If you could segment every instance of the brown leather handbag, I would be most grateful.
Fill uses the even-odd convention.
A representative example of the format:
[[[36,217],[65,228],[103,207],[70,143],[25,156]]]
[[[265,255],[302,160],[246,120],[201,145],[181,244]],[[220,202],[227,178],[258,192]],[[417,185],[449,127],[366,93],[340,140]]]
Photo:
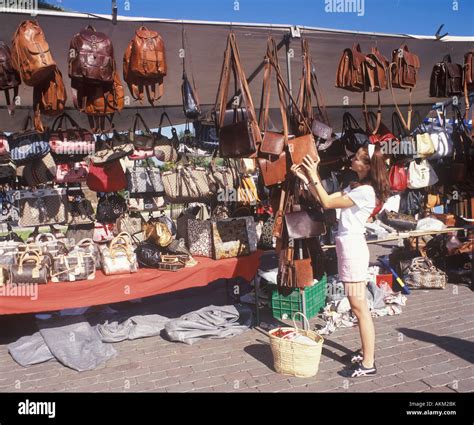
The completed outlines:
[[[7,44],[0,40],[0,90],[4,91],[7,108],[10,115],[14,114],[15,104],[15,99],[18,95],[19,89],[19,85],[21,84],[20,75],[13,66],[11,51]],[[13,90],[13,98],[10,97],[10,90]]]
[[[167,67],[164,42],[161,36],[157,31],[150,30],[143,25],[136,30],[135,35],[128,45],[123,58],[123,74],[124,80],[128,85],[132,97],[137,100],[143,101],[145,90],[146,92],[148,101],[152,106],[163,94],[163,80],[167,73]]]
[[[242,68],[237,44],[235,35],[232,31],[227,38],[227,46],[225,52],[215,109],[219,113],[217,125],[219,138],[220,156],[224,158],[242,158],[254,156],[257,150],[257,146],[261,143],[262,139],[256,117],[255,110],[245,74]],[[247,110],[247,117],[239,121],[239,114],[234,114],[234,122],[231,124],[224,125],[225,114],[227,107],[227,100],[231,71],[234,72],[236,86],[238,79],[243,102]]]
[[[463,67],[459,64],[452,63],[450,54],[444,56],[442,61],[437,63],[433,68],[430,80],[430,97],[448,97],[462,94],[463,90]]]
[[[366,54],[366,69],[369,86],[369,90],[373,92],[384,90],[388,88],[388,76],[389,62],[381,52],[375,47],[371,48],[371,53]]]
[[[358,92],[367,91],[369,84],[366,73],[364,69],[366,57],[362,52],[359,44],[355,44],[350,48],[346,48],[343,53],[339,62],[336,79],[336,87],[342,88],[351,91]]]
[[[11,265],[9,272],[10,272],[9,281],[14,284],[44,284],[48,283],[51,263],[46,261],[46,257],[41,256],[37,251],[27,250],[19,257],[18,264]]]

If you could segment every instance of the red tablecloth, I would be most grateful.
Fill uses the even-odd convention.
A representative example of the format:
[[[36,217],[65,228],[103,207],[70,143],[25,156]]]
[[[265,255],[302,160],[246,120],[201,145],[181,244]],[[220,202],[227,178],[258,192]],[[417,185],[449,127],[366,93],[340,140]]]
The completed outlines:
[[[141,269],[136,273],[124,275],[105,276],[101,271],[97,271],[95,280],[87,281],[56,283],[49,283],[45,285],[26,285],[20,288],[7,285],[0,287],[0,314],[14,314],[43,312],[113,303],[178,291],[194,287],[204,286],[218,279],[240,277],[250,280],[254,277],[259,266],[262,251],[258,251],[250,256],[215,261],[207,258],[195,257],[199,264],[195,267],[183,269],[177,272],[162,271],[151,269]],[[22,293],[14,293],[15,290],[22,290]]]

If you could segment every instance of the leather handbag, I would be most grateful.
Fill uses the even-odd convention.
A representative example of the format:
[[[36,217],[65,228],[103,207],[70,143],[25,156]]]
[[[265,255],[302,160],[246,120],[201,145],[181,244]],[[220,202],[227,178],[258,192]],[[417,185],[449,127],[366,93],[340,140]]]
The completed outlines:
[[[463,92],[463,65],[452,63],[451,55],[444,56],[442,61],[437,63],[433,68],[430,80],[430,88],[429,93],[430,97],[448,97],[461,95]]]
[[[166,207],[166,203],[164,197],[149,196],[145,195],[140,198],[128,198],[128,209],[131,211],[156,211],[164,209]]]
[[[435,152],[435,147],[433,143],[429,133],[426,131],[416,134],[416,144],[417,154],[421,157],[428,157],[432,156]]]
[[[406,231],[415,230],[417,225],[416,219],[412,216],[407,214],[397,213],[390,211],[384,210],[380,215],[383,222],[389,226],[397,230],[402,231]]]
[[[172,161],[176,161],[178,158],[178,154],[177,149],[179,145],[179,138],[176,130],[173,126],[167,113],[163,112],[160,118],[159,128],[158,132],[155,136],[155,144],[156,148],[164,152],[164,156],[163,161],[167,162]],[[163,121],[165,117],[166,117],[171,127],[172,136],[173,137],[169,138],[163,135],[162,136]]]
[[[180,164],[173,171],[167,171],[162,174],[162,179],[166,197],[171,203],[206,202],[212,198],[213,194],[210,188],[210,184],[211,180],[207,169],[200,167],[186,167]]]
[[[135,251],[137,256],[137,260],[140,267],[151,268],[158,268],[159,264],[161,261],[162,249],[156,244],[146,241],[140,243],[137,247]]]
[[[236,40],[235,34],[231,31],[227,39],[227,46],[224,54],[224,58],[215,108],[219,113],[217,123],[220,146],[220,156],[223,158],[240,158],[253,156],[257,152],[257,147],[262,141],[260,130],[257,121],[254,106],[246,77],[241,65],[240,56]],[[242,99],[247,111],[248,117],[239,121],[238,113],[234,113],[234,122],[231,124],[224,125],[225,113],[226,109],[230,78],[233,70],[236,81],[236,86],[238,81],[242,95]]]
[[[42,256],[37,251],[31,250],[27,250],[21,254],[18,260],[18,264],[9,265],[9,282],[13,284],[44,284],[48,283],[50,271],[50,265],[44,262]]]
[[[138,113],[136,113],[133,125],[133,128],[129,132],[128,138],[133,145],[136,150],[142,150],[149,151],[154,149],[155,145],[155,137],[144,120],[142,116]],[[137,128],[140,120],[144,128],[141,132],[141,134],[137,134]]]
[[[118,160],[101,165],[96,165],[91,162],[89,166],[89,172],[86,181],[87,185],[92,191],[99,192],[117,192],[126,189],[127,185],[127,180],[124,172],[119,160]]]
[[[170,245],[173,239],[172,233],[166,224],[162,222],[153,221],[149,221],[146,223],[144,223],[142,227],[145,240],[151,241],[157,245],[163,247]]]
[[[77,246],[68,253],[55,257],[54,256],[51,278],[51,282],[71,282],[83,280],[91,280],[95,279],[96,267],[96,260],[94,254],[78,246]]]
[[[320,236],[326,233],[324,222],[324,217],[320,211],[312,210],[302,210],[285,213],[285,225],[288,236],[291,239],[305,239]],[[296,205],[292,207],[295,209]]]
[[[365,63],[367,76],[369,84],[369,90],[373,92],[384,90],[388,88],[388,76],[389,62],[377,48],[378,47],[372,47],[371,52],[366,55]]]
[[[263,181],[267,187],[279,184],[285,181],[286,179],[288,167],[287,161],[288,161],[286,152],[282,152],[277,158],[273,159],[269,159],[259,158],[257,159],[260,171],[262,175]]]
[[[28,116],[23,131],[11,134],[8,139],[11,159],[18,165],[23,165],[38,158],[44,157],[50,150],[48,135],[47,133],[42,133],[32,129],[28,126],[32,124],[31,116]]]
[[[213,251],[213,258],[216,260],[227,258],[232,258],[241,256],[250,255],[251,251],[247,224],[245,219],[237,218],[231,218],[226,220],[214,221],[211,224],[212,229]]]
[[[197,119],[201,113],[201,110],[198,99],[195,85],[193,80],[193,86],[189,81],[186,73],[183,68],[182,84],[181,89],[182,94],[183,106],[184,115],[189,119]],[[184,57],[183,59],[183,65],[184,63]]]
[[[68,222],[68,203],[65,189],[40,189],[33,191],[25,190],[13,191],[12,195],[15,200],[15,204],[17,208],[16,214],[19,225],[23,227],[40,226],[50,224],[62,224]]]
[[[402,89],[413,88],[416,86],[418,71],[420,67],[420,62],[419,57],[415,54],[410,52],[406,44],[404,44],[398,49],[392,51],[392,59],[391,76],[393,87]]]
[[[79,183],[86,182],[89,170],[89,164],[85,161],[81,161],[83,162],[57,164],[56,169],[56,174],[55,179],[56,183],[60,184],[73,183]]]
[[[447,275],[443,272],[434,266],[433,262],[428,257],[415,257],[412,261],[410,266],[403,273],[404,282],[408,285],[410,289],[445,289],[447,281]]]
[[[94,210],[90,201],[81,196],[76,197],[70,197],[69,200],[68,211],[69,209],[69,225],[77,225],[93,223],[94,221]]]
[[[361,51],[360,44],[355,44],[350,48],[346,48],[341,56],[338,67],[336,77],[336,87],[337,87],[351,91],[358,92],[367,91],[369,84],[365,70],[365,65],[366,57]]]
[[[131,237],[126,233],[121,233],[112,240],[108,246],[101,246],[102,269],[105,275],[109,275],[129,273],[134,273],[138,271],[138,261],[132,243]]]
[[[118,218],[124,214],[127,210],[127,204],[125,199],[119,195],[115,193],[108,193],[101,197],[97,205],[96,220],[101,223],[115,223]]]
[[[308,135],[301,136],[288,141],[288,151],[289,151],[292,164],[298,165],[302,163],[305,156],[309,155],[313,160],[317,160],[318,155],[314,138],[312,134],[306,134]]]
[[[28,186],[32,187],[54,181],[57,173],[57,167],[53,157],[49,152],[44,157],[36,159],[35,161],[27,163],[23,171],[23,177]]]
[[[435,171],[426,159],[424,159],[419,162],[415,161],[411,162],[408,168],[408,176],[407,187],[411,189],[418,189],[431,186],[438,182],[438,177]]]
[[[144,240],[143,228],[144,222],[142,216],[131,216],[127,213],[124,214],[115,221],[114,233],[118,235],[123,232],[130,234],[133,240],[140,242]]]
[[[404,165],[397,164],[393,164],[390,169],[389,176],[390,187],[392,191],[398,192],[402,192],[407,189],[408,180],[407,173],[406,169]]]
[[[146,194],[153,195],[163,194],[164,190],[163,184],[161,176],[161,172],[159,168],[141,167],[135,165],[131,167],[126,168],[127,188],[131,196],[135,196],[146,193]]]
[[[91,160],[94,165],[103,165],[112,162],[114,162],[133,153],[134,147],[132,143],[130,143],[128,136],[120,134],[114,130],[112,137],[109,137],[103,134],[98,138],[96,145],[97,149],[91,157]]]
[[[49,143],[51,151],[55,157],[58,163],[81,162],[86,156],[93,154],[95,150],[95,136],[89,130],[81,128],[68,114],[65,113],[56,118],[52,126],[49,138]],[[68,128],[67,121],[72,126]]]
[[[0,41],[0,90],[4,91],[6,103],[9,115],[13,115],[15,110],[15,100],[18,95],[19,89],[21,82],[20,76],[18,72],[14,67],[12,61],[11,51],[6,42]],[[10,90],[13,90],[13,99],[10,95]]]
[[[340,140],[347,150],[353,153],[356,153],[360,147],[365,147],[370,143],[368,137],[366,133],[359,125],[355,119],[350,113],[346,112],[343,116],[343,123],[341,139]]]
[[[413,216],[422,212],[424,208],[425,202],[425,189],[417,190],[410,190],[408,189],[400,194],[400,201],[399,212],[405,214]]]
[[[81,240],[86,239],[92,239],[94,235],[95,225],[92,221],[91,223],[79,224],[70,224],[67,229],[65,234],[66,238],[70,241],[70,243],[78,244]]]

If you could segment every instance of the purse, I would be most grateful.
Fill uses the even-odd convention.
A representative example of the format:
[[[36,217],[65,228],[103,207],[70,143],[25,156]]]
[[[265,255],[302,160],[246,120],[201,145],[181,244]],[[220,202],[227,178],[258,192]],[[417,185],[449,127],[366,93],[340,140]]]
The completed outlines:
[[[35,159],[35,160],[26,164],[23,172],[23,176],[28,186],[32,187],[54,181],[56,176],[57,170],[56,164],[51,153],[47,153],[44,157]]]
[[[79,183],[86,182],[89,170],[89,164],[85,161],[80,162],[72,163],[66,163],[58,164],[56,170],[56,174],[55,179],[56,183],[60,184],[73,183]]]
[[[407,214],[397,213],[390,211],[384,210],[380,215],[382,222],[395,229],[399,231],[408,231],[415,230],[417,225],[417,220],[412,216]]]
[[[195,202],[207,202],[216,194],[211,192],[210,185],[209,171],[202,167],[197,167],[185,166],[180,164],[173,170],[162,173],[162,179],[166,197],[169,202],[177,204]]]
[[[114,223],[101,223],[95,222],[94,226],[92,238],[94,243],[102,243],[107,242],[113,240],[115,236],[114,233]]]
[[[146,241],[140,243],[137,247],[135,251],[137,256],[137,260],[140,267],[151,268],[158,268],[159,264],[161,260],[162,249],[156,244]]]
[[[9,265],[9,282],[13,284],[44,284],[48,283],[49,277],[50,267],[36,251],[32,250],[27,250],[21,254],[17,264]]]
[[[392,191],[398,192],[402,192],[407,189],[408,180],[407,173],[406,169],[404,165],[397,164],[393,164],[390,169],[389,176],[390,187]]]
[[[79,224],[71,224],[69,225],[65,234],[66,238],[73,244],[78,244],[81,240],[88,239],[92,239],[94,235],[95,225],[92,221],[91,223]]]
[[[58,163],[81,162],[87,156],[95,153],[95,137],[89,130],[80,128],[78,124],[67,114],[63,112],[53,123],[49,137],[49,145],[52,153]],[[65,124],[68,120],[72,128],[63,127],[63,121]]]
[[[134,121],[133,128],[129,132],[128,136],[129,140],[133,145],[136,151],[137,150],[153,151],[155,144],[155,137],[145,122],[142,116],[138,113],[136,113]],[[143,124],[144,131],[140,132],[143,134],[136,134],[139,121]]]
[[[44,157],[50,150],[48,134],[39,132],[29,127],[29,123],[32,127],[32,121],[31,116],[28,116],[23,131],[11,134],[8,139],[11,159],[18,165],[23,165],[38,158]]]
[[[164,161],[165,157],[165,153],[158,147],[156,147],[151,150],[139,150],[135,149],[128,157],[129,160],[134,161],[145,160],[151,158],[155,158],[159,160],[160,161]]]
[[[96,165],[92,162],[90,163],[89,170],[86,181],[87,186],[93,191],[98,192],[117,192],[126,189],[127,185],[127,180],[124,172],[119,160],[117,160],[101,165]]]
[[[209,153],[213,153],[219,149],[219,139],[217,135],[216,121],[208,115],[204,118],[197,120],[193,121],[193,124],[196,136],[196,141],[197,147]]]
[[[351,91],[358,92],[367,91],[370,84],[364,68],[365,66],[366,57],[361,51],[360,45],[355,43],[351,48],[346,48],[341,56],[338,67],[336,77],[336,87]]]
[[[245,219],[237,218],[228,219],[219,221],[215,221],[211,222],[213,247],[213,259],[217,260],[227,258],[232,258],[241,256],[250,255],[251,251],[247,223]]]
[[[195,119],[199,117],[201,113],[199,102],[196,91],[196,89],[193,78],[193,86],[189,81],[186,73],[184,69],[184,57],[183,60],[183,70],[181,91],[182,93],[183,107],[184,115],[189,119]]]
[[[416,151],[419,157],[428,157],[432,156],[435,152],[435,147],[430,136],[431,135],[425,131],[416,135]]]
[[[127,213],[124,214],[115,221],[114,233],[118,235],[123,232],[130,234],[133,240],[140,242],[144,240],[143,227],[144,222],[142,217],[140,216],[135,217],[131,216]]]
[[[412,289],[445,289],[447,281],[447,275],[443,272],[435,267],[432,261],[426,257],[417,257],[412,260],[410,267],[403,273],[404,282]]]
[[[170,271],[178,271],[186,267],[186,264],[184,260],[181,256],[167,255],[162,255],[161,260],[158,264],[158,268],[159,270]]]
[[[350,113],[346,112],[343,116],[343,123],[341,139],[340,139],[345,148],[352,153],[356,153],[360,147],[368,146],[370,142],[367,135],[363,129],[359,125],[355,119]]]
[[[15,178],[17,173],[17,168],[16,164],[12,161],[4,157],[0,163],[0,180],[11,180]]]
[[[160,118],[159,129],[156,135],[155,140],[155,147],[160,150],[164,152],[164,156],[163,161],[167,162],[172,161],[176,161],[178,158],[178,154],[177,149],[179,145],[179,138],[176,130],[173,126],[167,113],[163,112]],[[170,138],[162,135],[163,121],[165,117],[166,117],[171,127],[172,137]]]
[[[425,196],[424,189],[420,190],[410,190],[408,189],[401,193],[400,196],[399,212],[405,214],[413,216],[422,212],[424,208],[425,202]]]
[[[145,240],[154,242],[158,246],[165,247],[171,244],[173,238],[171,232],[168,227],[165,223],[149,221],[143,224],[142,228],[144,237]]]
[[[418,189],[431,186],[438,182],[438,177],[436,173],[427,160],[423,159],[418,163],[417,161],[413,161],[409,164],[408,171],[408,176],[407,187],[411,189]]]
[[[129,167],[126,169],[127,187],[131,197],[142,194],[155,195],[164,193],[163,181],[162,183],[161,172],[159,168],[143,167],[137,167],[135,164],[133,167]]]
[[[88,224],[94,222],[94,210],[90,201],[81,196],[69,198],[69,203],[68,207],[69,213],[69,224],[72,225]]]
[[[11,195],[14,200],[15,207],[12,213],[15,217],[14,220],[18,220],[19,226],[24,227],[41,226],[51,224],[62,224],[68,222],[68,203],[65,189],[40,189],[36,190],[26,190],[12,191]]]
[[[450,54],[444,56],[442,61],[437,63],[433,68],[430,80],[430,86],[429,93],[430,97],[448,97],[461,95],[463,92],[463,65],[452,63],[451,56]]]
[[[126,233],[121,233],[111,241],[108,247],[106,246],[101,247],[102,269],[105,275],[110,275],[128,273],[134,273],[138,271],[138,261],[132,245],[131,237]]]
[[[156,211],[164,209],[166,205],[164,197],[155,197],[146,195],[141,198],[128,198],[128,209],[131,211]]]
[[[304,239],[324,235],[326,232],[324,222],[324,218],[320,211],[310,210],[300,210],[302,211],[289,212],[285,213],[285,225],[289,238],[294,239]]]
[[[212,226],[210,220],[200,220],[187,218],[187,234],[185,239],[188,248],[192,256],[200,256],[212,258],[213,256],[213,243]]]
[[[108,163],[115,162],[133,153],[134,147],[130,141],[128,135],[121,134],[114,130],[112,137],[109,137],[104,133],[97,137],[96,148],[94,153],[91,157],[92,164],[97,165],[104,165]]]
[[[257,147],[262,141],[260,130],[256,118],[255,110],[245,74],[241,65],[240,56],[234,32],[230,32],[227,42],[216,102],[215,110],[219,112],[217,124],[219,140],[220,156],[223,158],[238,158],[251,157],[256,153]],[[234,71],[235,79],[235,84],[239,83],[243,101],[245,105],[247,113],[247,118],[243,117],[239,122],[237,110],[234,113],[234,119],[232,124],[224,124],[229,85],[231,74],[231,70]]]
[[[83,280],[91,280],[95,279],[96,266],[95,261],[95,256],[79,247],[76,247],[67,254],[58,256],[53,259],[53,268],[51,276],[51,282],[71,282]]]
[[[101,197],[97,205],[96,220],[101,223],[115,223],[118,218],[124,214],[127,210],[127,205],[126,200],[119,195],[114,193],[108,193]]]

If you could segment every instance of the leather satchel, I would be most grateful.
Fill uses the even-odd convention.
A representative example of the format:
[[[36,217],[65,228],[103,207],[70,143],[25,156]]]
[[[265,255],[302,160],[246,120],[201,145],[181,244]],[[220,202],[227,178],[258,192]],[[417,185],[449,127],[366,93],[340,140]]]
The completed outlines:
[[[285,181],[286,179],[288,167],[287,160],[287,156],[286,152],[282,152],[278,157],[274,159],[270,159],[258,158],[258,163],[259,167],[264,183],[267,187],[279,184]]]
[[[240,158],[253,156],[257,150],[257,146],[261,143],[262,139],[256,116],[252,99],[245,74],[242,68],[235,35],[232,31],[227,38],[227,43],[216,102],[216,110],[219,114],[219,121],[217,122],[220,145],[220,156],[224,158]],[[231,73],[232,69],[239,83],[243,101],[249,116],[241,121],[235,121],[232,124],[224,125],[227,98]],[[234,114],[236,120],[238,119],[238,114]]]
[[[452,63],[451,57],[449,54],[444,57],[442,61],[436,64],[433,68],[430,80],[430,97],[444,97],[457,96],[463,94],[463,67],[459,64]]]
[[[413,88],[416,86],[418,71],[420,67],[420,61],[418,55],[410,52],[406,44],[404,44],[398,49],[393,50],[392,55],[391,78],[393,87],[402,89]]]
[[[17,264],[9,265],[9,281],[13,284],[44,284],[48,283],[50,270],[50,265],[44,261],[44,258],[37,251],[27,250],[21,254]]]
[[[336,78],[336,87],[342,88],[350,91],[359,92],[367,91],[369,84],[366,73],[364,69],[366,57],[362,52],[359,44],[355,44],[350,48],[346,48],[343,53],[339,62]]]
[[[366,54],[366,69],[369,85],[369,90],[373,92],[384,90],[388,88],[388,76],[389,62],[377,48],[373,47],[371,50],[371,53]]]
[[[305,239],[320,236],[326,233],[324,222],[324,218],[320,211],[312,210],[299,210],[301,211],[287,212],[285,215],[285,225],[289,239]]]
[[[314,138],[312,134],[308,134],[288,141],[288,151],[289,151],[292,164],[298,165],[302,163],[304,158],[308,155],[314,160],[318,160],[318,155]]]

